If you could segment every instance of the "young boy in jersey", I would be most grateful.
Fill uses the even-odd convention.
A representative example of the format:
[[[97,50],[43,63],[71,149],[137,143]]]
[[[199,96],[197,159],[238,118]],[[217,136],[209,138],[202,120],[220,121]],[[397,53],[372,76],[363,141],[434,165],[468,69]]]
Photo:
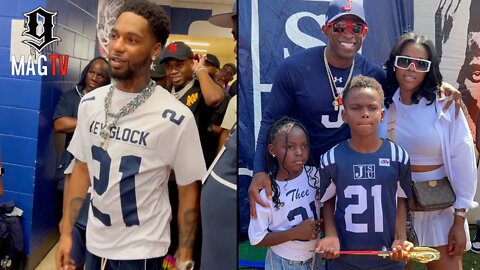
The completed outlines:
[[[313,250],[320,230],[320,223],[318,216],[316,202],[317,193],[314,185],[318,180],[318,169],[304,166],[309,159],[309,144],[306,130],[300,122],[288,117],[283,117],[270,128],[267,135],[267,149],[265,153],[265,161],[267,170],[272,180],[273,199],[269,208],[257,204],[257,219],[250,219],[249,236],[252,245],[269,247],[265,262],[265,269],[286,270],[285,264],[292,270],[307,270],[314,269],[315,261]],[[267,199],[263,189],[261,193],[262,198]]]
[[[329,270],[367,269],[371,270],[380,269],[396,270],[405,268],[405,263],[398,261],[407,261],[407,254],[401,250],[409,250],[414,246],[406,240],[406,198],[410,197],[411,177],[409,157],[405,150],[387,140],[380,139],[378,135],[378,127],[384,116],[382,105],[384,98],[382,88],[378,82],[372,78],[357,75],[345,90],[343,96],[345,107],[342,113],[343,121],[349,125],[352,138],[340,143],[320,157],[320,191],[324,204],[322,214],[325,224],[325,237],[318,242],[316,251],[322,253],[324,258],[331,259],[327,264]],[[339,255],[339,250],[346,251],[381,250],[385,247],[393,249],[388,260],[377,256],[357,255]]]

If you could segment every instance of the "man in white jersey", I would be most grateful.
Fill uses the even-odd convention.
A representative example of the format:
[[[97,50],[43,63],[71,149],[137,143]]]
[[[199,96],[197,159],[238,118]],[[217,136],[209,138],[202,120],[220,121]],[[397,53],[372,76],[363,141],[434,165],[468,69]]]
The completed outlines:
[[[170,244],[169,224],[171,219],[171,211],[167,188],[170,171],[175,170],[179,193],[179,244],[176,266],[177,270],[193,269],[192,252],[199,214],[199,181],[206,171],[195,120],[190,110],[169,93],[156,85],[149,77],[150,64],[160,52],[169,35],[169,20],[161,8],[153,3],[138,0],[125,2],[112,29],[108,48],[114,82],[84,96],[79,106],[78,125],[68,149],[77,160],[72,174],[64,216],[65,223],[56,257],[57,269],[69,269],[73,264],[69,254],[71,247],[71,230],[90,183],[93,188],[86,234],[87,250],[86,269],[161,269],[163,258]]]

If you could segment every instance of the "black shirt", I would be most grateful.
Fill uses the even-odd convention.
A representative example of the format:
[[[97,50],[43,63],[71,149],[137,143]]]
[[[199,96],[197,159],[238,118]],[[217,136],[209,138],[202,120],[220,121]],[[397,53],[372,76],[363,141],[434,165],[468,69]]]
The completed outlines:
[[[79,104],[81,99],[80,92],[77,92],[76,88],[74,88],[64,93],[63,93],[56,107],[53,117],[53,121],[54,121],[62,117],[70,117],[77,118],[78,114],[78,110]],[[73,133],[66,133],[65,149],[68,146],[73,136]],[[81,89],[77,90],[81,92]]]
[[[212,117],[217,107],[209,107],[206,103],[201,91],[199,80],[195,80],[193,86],[178,100],[181,102],[190,108],[190,109],[194,115],[199,133],[200,138],[204,157],[207,168],[208,168],[216,156],[216,152],[218,144],[218,136],[215,136],[209,129],[211,122]]]

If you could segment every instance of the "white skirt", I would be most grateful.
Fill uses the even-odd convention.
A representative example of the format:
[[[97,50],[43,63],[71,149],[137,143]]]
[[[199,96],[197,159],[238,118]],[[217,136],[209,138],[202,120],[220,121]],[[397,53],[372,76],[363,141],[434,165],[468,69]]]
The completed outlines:
[[[448,244],[448,235],[454,220],[454,208],[452,207],[446,209],[426,212],[413,211],[413,225],[419,241],[420,246],[434,247],[443,246]],[[435,179],[441,179],[447,175],[443,166],[441,168],[428,172],[412,172],[412,178],[414,182],[420,182]],[[467,221],[465,220],[464,226],[467,242],[465,250],[469,250],[471,246],[469,230]]]

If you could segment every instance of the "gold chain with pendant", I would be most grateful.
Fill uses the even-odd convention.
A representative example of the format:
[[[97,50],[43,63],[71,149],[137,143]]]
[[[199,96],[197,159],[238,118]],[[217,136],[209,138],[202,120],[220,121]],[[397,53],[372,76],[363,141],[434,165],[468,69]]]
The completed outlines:
[[[343,102],[342,95],[343,94],[339,93],[334,82],[332,73],[329,66],[326,54],[326,47],[324,50],[324,62],[327,73],[333,98],[333,100],[332,104],[334,108],[335,112],[339,110],[339,106],[343,106]],[[346,87],[350,81],[352,77],[353,72],[355,63],[355,59],[353,59],[352,65],[350,69],[349,73],[345,86]]]

